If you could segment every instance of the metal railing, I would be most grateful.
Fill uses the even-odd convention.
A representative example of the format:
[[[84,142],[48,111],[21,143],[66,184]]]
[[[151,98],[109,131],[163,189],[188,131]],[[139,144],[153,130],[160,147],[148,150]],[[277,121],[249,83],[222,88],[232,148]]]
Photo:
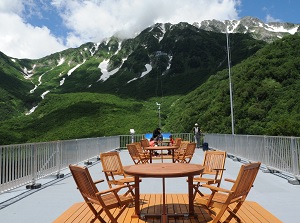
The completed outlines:
[[[89,160],[99,158],[100,153],[119,148],[120,146],[120,137],[118,136],[109,137],[91,138],[70,140],[38,143],[32,143],[13,145],[0,146],[0,193],[20,186],[29,184],[34,185],[37,180],[49,175],[55,175],[59,176],[61,171],[69,166],[69,164],[77,164],[83,161],[89,162]]]
[[[0,146],[0,193],[4,192],[23,185],[35,184],[37,180],[49,175],[55,175],[59,176],[62,171],[67,168],[69,164],[77,164],[84,161],[88,162],[94,159],[98,159],[101,152],[105,152],[117,149],[125,149],[126,145],[134,141],[139,141],[145,136],[141,134],[135,134],[133,135],[125,135],[106,137],[80,139],[37,143],[32,143],[13,145]],[[227,151],[227,153],[239,159],[262,162],[268,170],[282,173],[291,178],[289,182],[299,182],[300,174],[299,158],[300,154],[300,137],[282,137],[239,135],[209,134],[204,134],[204,141],[208,143],[210,148]],[[179,137],[187,141],[194,141],[193,135],[189,133],[172,134],[174,138]]]
[[[266,170],[271,172],[280,174],[284,177],[288,179],[290,183],[299,184],[300,174],[300,137],[284,137],[266,136],[244,135],[211,134],[204,134],[204,141],[208,143],[210,148],[221,150],[225,150],[230,155],[239,160],[260,161],[266,169]]]
[[[136,134],[132,135],[120,135],[120,147],[121,149],[125,149],[126,148],[126,144],[128,144],[132,142],[137,142],[144,138],[144,134]],[[185,141],[194,141],[194,139],[193,134],[189,133],[172,133],[173,138],[180,138]]]
[[[36,181],[46,176],[53,175],[60,177],[62,170],[68,168],[69,164],[77,164],[86,160],[85,164],[90,164],[90,160],[94,159],[98,159],[101,152],[105,152],[117,149],[122,149],[126,148],[126,145],[134,141],[139,141],[145,136],[142,134],[136,134],[132,135],[126,135],[106,137],[91,138],[68,140],[48,142],[34,143],[0,146],[0,193],[25,185],[31,188],[35,188]],[[174,137],[181,137],[187,140],[192,140],[191,134],[187,133],[182,133],[178,134],[174,134]]]

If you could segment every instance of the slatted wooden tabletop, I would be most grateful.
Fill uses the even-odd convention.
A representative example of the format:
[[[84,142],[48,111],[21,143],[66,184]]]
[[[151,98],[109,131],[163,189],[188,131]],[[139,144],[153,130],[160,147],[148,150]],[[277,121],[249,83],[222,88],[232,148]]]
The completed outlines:
[[[238,213],[239,217],[246,223],[283,223],[279,219],[259,205],[258,203],[250,201],[246,201],[241,208]],[[83,223],[90,222],[94,217],[92,213],[84,202],[80,202],[74,204],[67,210],[60,215],[53,223]],[[187,194],[166,194],[166,200],[168,213],[187,213],[188,209],[188,199]],[[141,213],[144,214],[148,213],[149,214],[160,213],[162,208],[161,206],[162,200],[161,194],[141,194]],[[195,203],[195,211],[198,217],[194,218],[178,218],[180,219],[169,218],[169,223],[176,222],[184,223],[201,222],[199,223],[211,222],[211,218],[207,211],[202,206]],[[134,211],[134,206],[126,209],[117,222],[134,223],[142,223],[146,222],[153,223],[160,222],[160,219],[156,218],[149,218],[145,219],[131,218]],[[103,212],[102,215],[107,222],[110,222]],[[236,221],[234,219],[230,223],[235,223]],[[99,222],[97,219],[95,222]]]

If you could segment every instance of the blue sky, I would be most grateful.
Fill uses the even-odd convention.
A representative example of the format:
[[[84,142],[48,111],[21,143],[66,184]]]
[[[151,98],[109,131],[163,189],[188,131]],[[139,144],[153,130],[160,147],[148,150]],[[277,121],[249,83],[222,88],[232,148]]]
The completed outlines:
[[[264,22],[288,22],[300,24],[300,16],[297,11],[300,7],[300,0],[183,0],[73,0],[0,0],[0,51],[11,57],[37,59],[71,47],[77,47],[86,42],[101,42],[104,38],[109,37],[117,33],[121,37],[132,37],[137,33],[149,26],[157,22],[170,22],[172,23],[185,22],[193,23],[208,19],[226,20],[239,19],[245,16],[257,17]]]
[[[300,24],[300,15],[299,11],[300,7],[300,0],[241,0],[241,4],[238,8],[239,12],[239,17],[250,16],[256,17],[260,19],[265,22],[288,22],[298,24]]]

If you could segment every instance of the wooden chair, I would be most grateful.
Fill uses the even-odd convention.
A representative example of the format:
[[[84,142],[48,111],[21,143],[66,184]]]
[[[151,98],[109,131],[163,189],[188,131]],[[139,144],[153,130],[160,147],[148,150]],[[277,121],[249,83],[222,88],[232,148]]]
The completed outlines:
[[[137,148],[135,144],[133,142],[132,144],[128,144],[126,145],[129,153],[132,159],[135,164],[142,164],[149,163],[149,158],[143,154],[140,153]]]
[[[254,163],[243,165],[241,167],[238,175],[236,180],[225,179],[225,180],[234,183],[230,190],[222,188],[207,184],[203,184],[202,187],[208,188],[213,192],[209,195],[205,195],[199,199],[205,199],[205,205],[208,209],[213,219],[212,223],[218,223],[226,211],[230,213],[229,214],[224,222],[230,222],[232,218],[236,218],[237,222],[242,222],[237,215],[238,210],[239,210],[246,198],[252,187],[258,172],[261,163],[260,162]],[[217,207],[218,211],[213,210]],[[233,206],[229,207],[230,203]]]
[[[132,144],[135,144],[137,149],[138,149],[138,152],[147,159],[150,160],[150,155],[149,151],[148,151],[144,149],[143,148],[141,142],[135,142]]]
[[[150,146],[149,141],[148,139],[141,139],[140,142],[143,149],[146,147],[149,147]]]
[[[190,163],[191,160],[194,154],[196,146],[196,143],[188,143],[185,149],[175,157],[175,162],[184,163]]]
[[[119,155],[119,152],[115,151],[111,152],[100,153],[100,158],[103,170],[102,171],[104,172],[109,188],[111,188],[116,185],[123,185],[123,184],[131,186],[127,192],[126,191],[125,195],[130,192],[134,197],[133,189],[132,191],[134,184],[134,178],[127,175],[124,172],[123,166]]]
[[[182,141],[182,139],[180,138],[175,138],[175,146],[180,146],[180,145]]]
[[[205,183],[206,184],[216,184],[217,187],[219,187],[222,179],[226,158],[226,152],[224,151],[206,151],[204,155],[204,159],[202,165],[203,165],[205,169],[204,169],[203,173],[199,174],[201,175],[193,178],[194,186],[193,184],[194,190],[194,199],[199,192],[200,196],[203,196],[199,189],[200,185]]]
[[[179,148],[175,150],[174,151],[174,159],[176,163],[179,158],[179,156],[184,154],[186,148],[188,143],[190,143],[190,141],[182,141],[180,138],[179,143],[180,141]],[[177,145],[178,146],[176,142],[175,140],[175,145]]]
[[[107,220],[104,220],[101,214],[104,211],[111,222],[116,223],[119,217],[128,206],[130,204],[132,204],[133,200],[131,196],[118,195],[118,191],[122,188],[129,187],[125,185],[121,186],[102,191],[99,191],[93,182],[90,174],[88,168],[70,165],[69,166],[72,174],[78,188],[86,203],[92,212],[94,213],[95,217],[91,222],[98,220],[103,223],[107,223]],[[119,207],[119,211],[111,212],[111,209],[114,209]]]

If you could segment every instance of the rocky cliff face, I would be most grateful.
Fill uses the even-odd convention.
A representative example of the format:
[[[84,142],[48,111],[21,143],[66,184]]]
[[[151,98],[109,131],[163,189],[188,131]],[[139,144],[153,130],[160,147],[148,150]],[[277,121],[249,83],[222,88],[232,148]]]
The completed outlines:
[[[213,20],[206,20],[199,23],[194,23],[193,25],[203,30],[217,32],[226,33],[226,31],[229,33],[241,33],[246,34],[246,33],[250,34],[253,38],[261,40],[268,42],[271,42],[279,38],[281,38],[287,35],[293,34],[300,33],[300,24],[273,22],[265,23],[260,20],[256,18],[250,17],[245,17],[240,20],[227,20],[223,21]]]

